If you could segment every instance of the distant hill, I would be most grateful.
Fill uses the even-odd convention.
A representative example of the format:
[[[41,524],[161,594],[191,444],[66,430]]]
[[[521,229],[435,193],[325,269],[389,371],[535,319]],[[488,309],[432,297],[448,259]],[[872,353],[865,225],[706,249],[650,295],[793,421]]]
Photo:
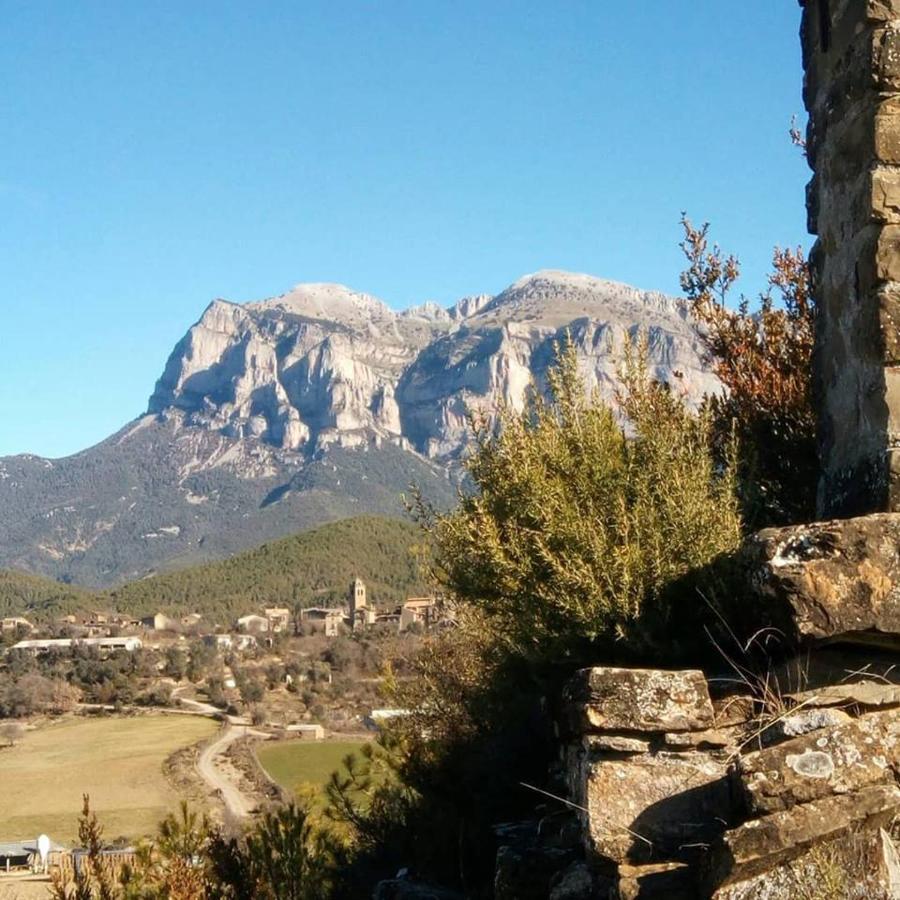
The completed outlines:
[[[240,304],[215,300],[173,349],[144,414],[93,448],[58,461],[28,455],[0,458],[0,567],[48,576],[65,582],[106,589],[172,568],[221,560],[263,542],[355,515],[401,516],[403,494],[413,483],[438,507],[453,505],[460,458],[471,440],[467,412],[474,408],[493,412],[500,403],[519,409],[532,382],[542,387],[558,341],[572,340],[587,387],[612,400],[625,348],[640,330],[646,333],[652,375],[694,401],[721,387],[704,361],[703,348],[684,301],[585,275],[546,270],[521,278],[499,294],[467,297],[445,310],[433,303],[398,312],[375,298],[339,285],[306,283],[269,300]]]
[[[159,611],[174,613],[197,612],[212,618],[228,619],[265,605],[292,605],[335,604],[345,599],[351,580],[358,575],[366,582],[370,601],[388,606],[425,590],[419,571],[416,549],[422,542],[422,533],[417,526],[398,519],[364,516],[325,525],[290,537],[271,542],[220,562],[195,566],[132,582],[105,595],[106,603],[123,612],[141,616]]]
[[[91,595],[86,591],[45,578],[14,571],[0,570],[0,616],[23,615],[40,618],[82,609],[91,604]]]

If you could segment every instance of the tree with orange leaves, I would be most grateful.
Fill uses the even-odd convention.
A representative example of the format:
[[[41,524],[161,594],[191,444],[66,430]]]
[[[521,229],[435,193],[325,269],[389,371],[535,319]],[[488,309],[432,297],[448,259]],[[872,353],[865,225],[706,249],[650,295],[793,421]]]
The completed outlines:
[[[717,448],[722,452],[735,433],[740,447],[739,481],[746,523],[752,527],[808,521],[814,518],[818,463],[815,440],[815,422],[811,394],[811,363],[814,340],[815,308],[810,292],[809,270],[802,250],[774,248],[773,270],[755,311],[743,295],[734,310],[726,302],[740,274],[739,260],[708,241],[708,223],[696,228],[683,214],[684,239],[680,245],[689,263],[681,276],[681,286],[698,321],[708,357],[727,392],[706,399],[715,422],[713,433]]]

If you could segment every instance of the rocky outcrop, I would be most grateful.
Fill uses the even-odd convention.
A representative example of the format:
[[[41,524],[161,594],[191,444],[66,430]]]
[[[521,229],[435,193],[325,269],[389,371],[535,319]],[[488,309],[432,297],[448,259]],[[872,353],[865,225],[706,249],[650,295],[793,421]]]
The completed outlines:
[[[744,579],[754,601],[746,606],[757,613],[752,625],[776,629],[789,647],[833,641],[879,644],[892,648],[900,642],[900,514],[885,513],[850,519],[763,530],[750,540],[743,551]]]

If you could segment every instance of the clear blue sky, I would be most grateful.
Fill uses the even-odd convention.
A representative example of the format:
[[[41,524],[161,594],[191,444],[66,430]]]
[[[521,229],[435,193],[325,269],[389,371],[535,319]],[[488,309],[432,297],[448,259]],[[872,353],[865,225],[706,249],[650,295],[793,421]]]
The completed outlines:
[[[719,241],[743,256],[748,293],[762,282],[773,243],[806,243],[803,189],[809,171],[786,137],[792,113],[802,113],[798,4],[789,0],[641,0],[542,0],[381,0],[77,2],[0,0],[0,455],[25,451],[56,457],[87,447],[142,412],[171,347],[215,296],[242,301],[270,296],[300,281],[338,281],[377,295],[397,308],[432,298],[446,304],[467,293],[498,291],[523,274],[545,267],[564,268],[674,292],[680,270],[678,214],[712,220]]]

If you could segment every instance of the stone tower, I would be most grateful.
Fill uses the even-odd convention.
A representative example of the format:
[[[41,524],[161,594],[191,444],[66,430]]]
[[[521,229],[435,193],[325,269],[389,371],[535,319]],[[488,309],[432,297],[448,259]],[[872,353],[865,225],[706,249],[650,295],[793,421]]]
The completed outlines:
[[[809,231],[818,236],[811,257],[819,320],[814,365],[822,470],[818,502],[821,517],[843,516],[900,508],[900,0],[799,0],[804,8],[801,30],[805,76],[804,101],[810,116],[806,150],[814,174],[807,191]]]
[[[355,629],[366,624],[368,616],[366,589],[365,583],[361,579],[356,577],[351,584],[349,594],[349,610],[351,627]]]

